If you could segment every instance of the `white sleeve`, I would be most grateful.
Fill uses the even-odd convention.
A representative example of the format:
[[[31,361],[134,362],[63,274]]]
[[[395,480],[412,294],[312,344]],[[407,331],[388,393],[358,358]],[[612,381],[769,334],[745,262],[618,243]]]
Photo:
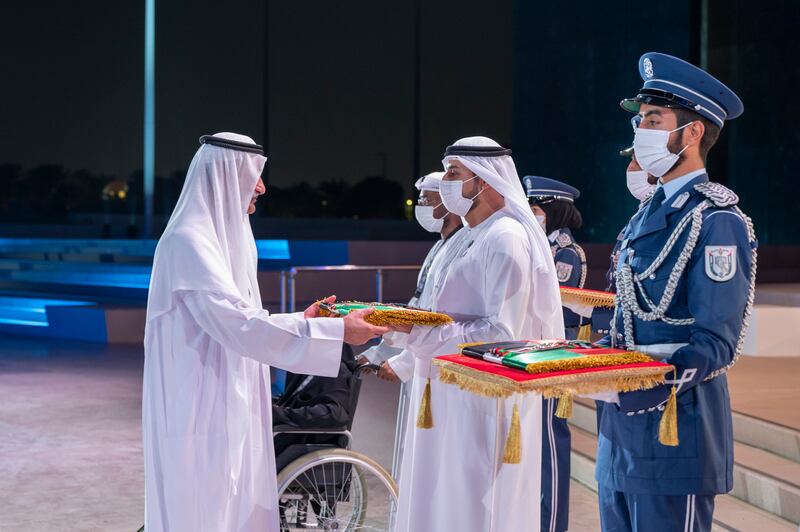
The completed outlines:
[[[182,300],[197,323],[210,337],[225,349],[260,362],[296,373],[333,377],[337,376],[340,365],[344,331],[344,324],[342,319],[322,318],[305,319],[302,313],[270,315],[268,311],[254,308],[241,301],[232,301],[223,296],[206,292],[190,291],[183,294]]]
[[[406,382],[413,376],[415,359],[414,355],[405,349],[398,354],[386,361],[401,381]]]
[[[386,341],[382,340],[379,344],[368,349],[362,352],[362,356],[366,357],[370,363],[379,364],[401,353],[402,349],[390,346]]]
[[[401,333],[397,332],[392,332],[385,334],[382,338],[382,343],[386,345],[388,348],[397,349],[398,353],[405,348],[408,341],[408,334]]]
[[[484,317],[468,321],[457,321],[440,327],[420,326],[415,325],[408,336],[406,348],[420,358],[430,359],[436,356],[458,352],[458,344],[473,342],[488,342],[514,340],[519,331],[523,331],[529,308],[529,299],[532,295],[532,282],[534,267],[530,254],[513,234],[499,234],[486,260],[484,282],[479,286],[471,286],[472,290],[481,290],[486,313]]]
[[[594,307],[589,305],[584,305],[579,303],[567,302],[562,302],[562,306],[583,317],[587,318],[591,318]]]

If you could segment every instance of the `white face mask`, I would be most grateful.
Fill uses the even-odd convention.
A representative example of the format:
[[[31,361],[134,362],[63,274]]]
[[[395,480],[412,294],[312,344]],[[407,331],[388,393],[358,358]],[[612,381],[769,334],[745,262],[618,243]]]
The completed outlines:
[[[668,148],[670,134],[686,127],[692,123],[691,122],[671,131],[639,128],[636,129],[633,143],[635,156],[638,163],[647,173],[657,177],[662,177],[675,165],[681,155],[688,145],[683,148],[678,154],[671,153]]]
[[[479,177],[476,175],[466,181],[454,180],[443,180],[440,185],[440,195],[446,209],[450,212],[459,216],[466,216],[473,204],[474,199],[483,192],[484,188],[471,198],[467,198],[463,197],[463,184],[471,181]]]
[[[546,233],[546,216],[544,215],[540,215],[536,214],[538,215],[534,215],[535,218],[538,223],[541,227],[544,232]]]
[[[626,171],[627,182],[627,186],[630,193],[639,201],[643,200],[656,186],[655,184],[650,184],[648,181],[648,173],[645,171]]]
[[[434,217],[434,210],[439,207],[440,204],[436,206],[421,206],[419,205],[415,206],[415,217],[419,224],[427,231],[434,233],[440,233],[443,227],[444,217],[438,219]]]

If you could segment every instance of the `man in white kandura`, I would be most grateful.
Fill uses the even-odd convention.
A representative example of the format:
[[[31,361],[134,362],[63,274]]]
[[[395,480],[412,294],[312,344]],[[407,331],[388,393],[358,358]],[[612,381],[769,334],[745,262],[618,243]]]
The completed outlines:
[[[404,532],[457,530],[461,532],[497,532],[538,528],[540,495],[541,397],[533,395],[511,397],[505,400],[487,399],[438,382],[436,368],[429,363],[434,356],[458,352],[458,343],[563,337],[564,331],[558,283],[548,240],[531,212],[509,151],[487,137],[464,138],[447,148],[443,162],[446,174],[439,190],[446,209],[467,221],[460,246],[442,275],[435,280],[430,302],[433,310],[450,314],[457,321],[442,327],[413,326],[407,335],[393,335],[392,343],[402,344],[417,357],[412,398],[417,409],[427,377],[431,378],[432,429],[417,428],[415,410],[408,417],[396,530]],[[514,405],[518,405],[521,419],[522,456],[519,464],[502,464],[503,447]]]
[[[459,248],[463,233],[461,217],[448,212],[444,206],[439,192],[444,172],[432,172],[416,181],[415,186],[420,192],[418,203],[415,207],[415,216],[419,224],[427,231],[441,234],[441,239],[436,242],[427,254],[419,273],[415,292],[408,305],[413,307],[431,309],[431,295],[437,279],[442,275],[453,258],[453,251]],[[400,405],[398,409],[398,419],[396,440],[400,444],[395,450],[392,471],[395,476],[399,474],[398,465],[402,460],[402,449],[406,424],[405,419],[409,412],[415,416],[417,411],[408,408],[411,398],[411,379],[414,373],[415,357],[409,350],[393,347],[383,341],[361,354],[370,362],[380,364],[379,377],[392,382],[402,381]]]
[[[389,330],[365,323],[363,313],[352,313],[343,319],[317,318],[318,306],[313,305],[303,313],[272,315],[262,308],[257,278],[257,253],[248,215],[255,211],[255,199],[266,191],[260,177],[266,159],[261,148],[248,137],[230,133],[204,136],[190,167],[179,200],[156,250],[147,308],[143,402],[143,430],[145,469],[145,531],[150,532],[274,532],[279,530],[275,464],[271,427],[270,364],[295,372],[334,377],[338,373],[343,342],[360,344]]]

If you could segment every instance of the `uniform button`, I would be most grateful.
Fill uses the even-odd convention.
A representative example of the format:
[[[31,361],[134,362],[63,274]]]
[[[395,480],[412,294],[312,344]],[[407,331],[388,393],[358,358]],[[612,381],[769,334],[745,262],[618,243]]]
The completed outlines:
[[[656,277],[655,274],[651,274],[649,277],[650,280],[655,280]]]

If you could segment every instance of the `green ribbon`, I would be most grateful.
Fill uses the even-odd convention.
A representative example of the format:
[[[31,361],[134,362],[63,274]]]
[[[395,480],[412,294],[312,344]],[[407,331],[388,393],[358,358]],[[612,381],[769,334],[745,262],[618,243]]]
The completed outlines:
[[[559,360],[571,359],[586,356],[575,352],[564,349],[554,349],[538,352],[512,352],[503,357],[502,364],[511,367],[526,370],[529,364]]]

